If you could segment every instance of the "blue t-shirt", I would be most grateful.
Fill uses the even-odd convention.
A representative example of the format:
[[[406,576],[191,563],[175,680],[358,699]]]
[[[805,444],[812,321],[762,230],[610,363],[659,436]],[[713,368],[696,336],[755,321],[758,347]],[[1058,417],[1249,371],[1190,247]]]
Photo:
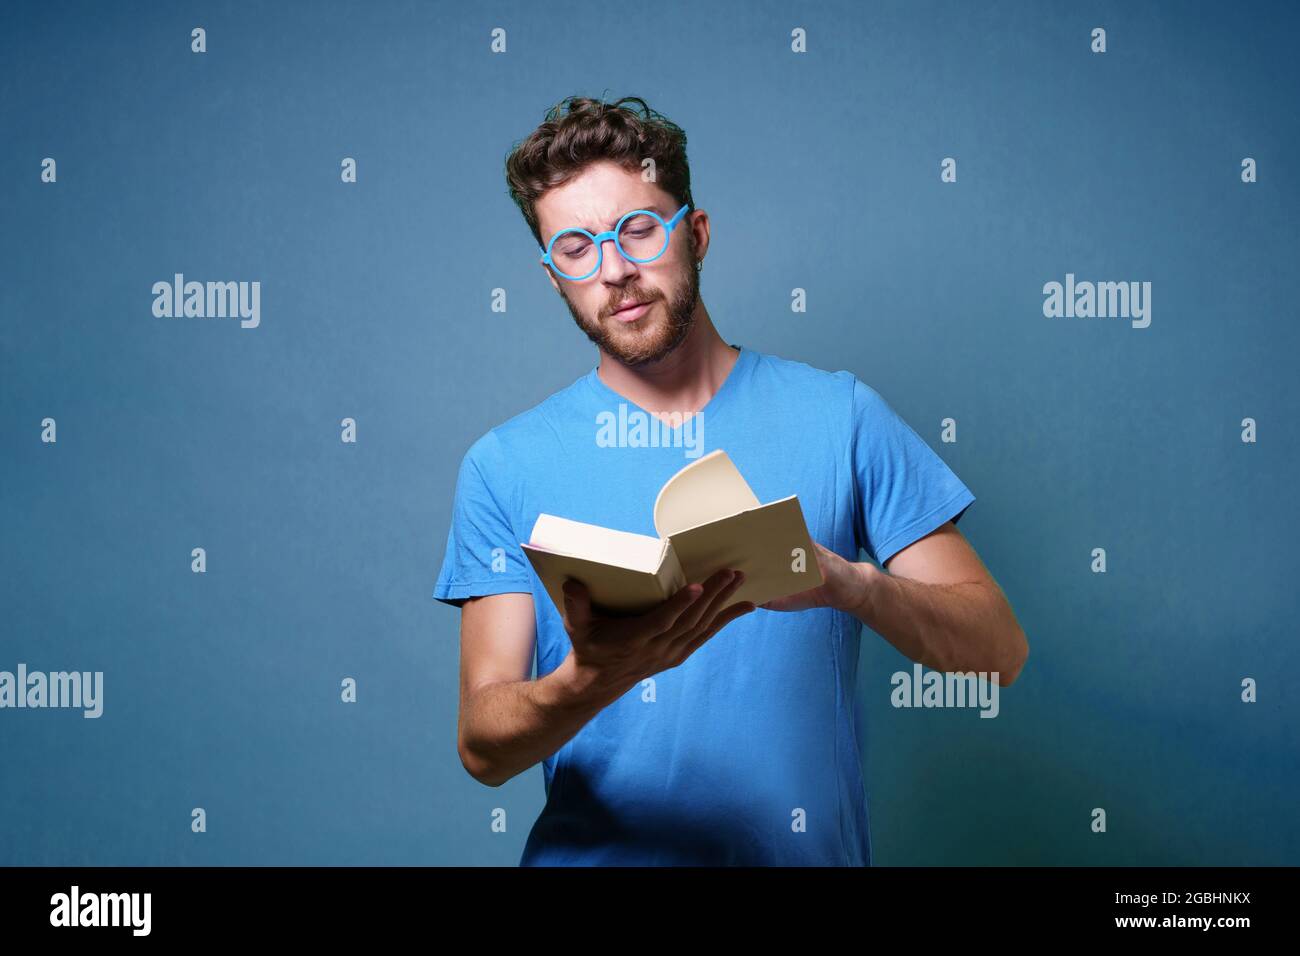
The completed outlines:
[[[595,370],[480,437],[461,461],[445,555],[433,597],[458,607],[468,596],[530,591],[535,606],[538,677],[553,671],[572,649],[562,618],[521,550],[540,512],[655,537],[652,507],[662,483],[696,457],[723,448],[762,503],[797,494],[812,539],[856,562],[861,549],[879,564],[967,509],[975,497],[949,467],[878,394],[848,371],[828,372],[742,347],[731,372],[700,414],[672,430],[604,384]],[[520,865],[870,865],[872,849],[860,754],[863,729],[855,690],[861,623],[852,615],[828,608],[785,613],[759,608],[718,631],[683,663],[640,683],[603,710],[543,764],[546,802],[527,839]]]

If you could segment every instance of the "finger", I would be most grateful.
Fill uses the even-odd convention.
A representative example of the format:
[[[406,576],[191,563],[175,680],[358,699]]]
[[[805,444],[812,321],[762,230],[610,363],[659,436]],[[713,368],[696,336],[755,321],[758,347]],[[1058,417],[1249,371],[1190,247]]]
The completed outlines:
[[[759,606],[766,610],[777,612],[790,612],[804,610],[808,609],[811,605],[795,596],[786,596],[788,597],[778,598]]]
[[[737,572],[738,581],[734,581],[720,593],[694,627],[673,636],[672,641],[678,649],[697,646],[701,639],[708,639],[704,634],[717,632],[710,632],[711,627],[724,608],[731,609],[737,605],[726,605],[743,580],[743,573]],[[744,604],[752,604],[752,602],[740,602]]]
[[[820,543],[814,542],[816,558],[820,569],[824,575],[834,557],[839,557]]]
[[[746,601],[731,605],[718,614],[699,636],[688,639],[684,647],[684,657],[689,657],[700,646],[717,633],[730,622],[755,610],[755,606],[752,602]]]
[[[564,600],[564,620],[567,630],[574,632],[584,632],[590,626],[592,617],[589,592],[585,585],[573,578],[566,578],[562,585]]]
[[[781,612],[803,610],[816,606],[808,596],[809,592],[797,592],[792,594],[773,599],[758,606],[763,609]]]
[[[692,605],[703,594],[704,588],[699,584],[691,584],[680,589],[671,597],[654,609],[637,618],[639,632],[647,634],[657,634],[671,627],[681,613]]]
[[[702,624],[707,625],[727,603],[744,581],[743,572],[735,571],[733,577],[708,603],[690,624],[685,633],[689,634]],[[703,605],[705,603],[702,599],[699,604]]]
[[[721,569],[706,580],[703,594],[695,603],[680,615],[671,627],[665,630],[664,635],[670,639],[675,639],[694,630],[701,620],[708,620],[706,615],[721,595],[730,593],[735,580],[734,573],[729,569]]]

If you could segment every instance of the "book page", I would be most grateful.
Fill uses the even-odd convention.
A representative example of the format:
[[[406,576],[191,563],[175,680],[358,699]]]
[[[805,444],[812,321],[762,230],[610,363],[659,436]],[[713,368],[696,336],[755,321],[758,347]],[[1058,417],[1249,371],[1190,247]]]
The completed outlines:
[[[797,495],[789,497],[678,533],[671,538],[670,544],[680,563],[688,583],[701,582],[723,567],[745,571],[746,580],[730,598],[730,602],[751,601],[757,604],[821,585],[823,580]]]
[[[653,514],[656,531],[664,539],[681,531],[758,506],[759,501],[725,451],[718,449],[679,470],[663,485],[655,502]]]
[[[579,557],[593,562],[647,572],[654,572],[659,569],[666,543],[659,538],[611,529],[543,513],[537,517],[528,544],[545,551]]]

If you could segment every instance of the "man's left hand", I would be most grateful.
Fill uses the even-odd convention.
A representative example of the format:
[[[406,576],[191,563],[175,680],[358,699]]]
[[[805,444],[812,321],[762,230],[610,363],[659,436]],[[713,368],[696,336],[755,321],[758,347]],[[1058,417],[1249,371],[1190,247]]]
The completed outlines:
[[[830,607],[852,613],[853,609],[862,605],[867,598],[873,575],[880,573],[872,564],[849,562],[837,553],[813,541],[816,556],[823,580],[822,585],[761,604],[761,608],[777,611],[794,611],[824,607]]]

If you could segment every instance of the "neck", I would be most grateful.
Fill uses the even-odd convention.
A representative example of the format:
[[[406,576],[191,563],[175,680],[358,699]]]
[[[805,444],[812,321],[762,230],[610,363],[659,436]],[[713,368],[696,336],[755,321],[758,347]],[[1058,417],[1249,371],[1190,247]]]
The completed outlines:
[[[739,355],[738,351],[729,346],[717,332],[701,300],[691,330],[672,353],[658,361],[633,368],[625,365],[602,350],[597,371],[602,381],[613,390],[648,411],[694,413],[705,406],[725,381]]]

